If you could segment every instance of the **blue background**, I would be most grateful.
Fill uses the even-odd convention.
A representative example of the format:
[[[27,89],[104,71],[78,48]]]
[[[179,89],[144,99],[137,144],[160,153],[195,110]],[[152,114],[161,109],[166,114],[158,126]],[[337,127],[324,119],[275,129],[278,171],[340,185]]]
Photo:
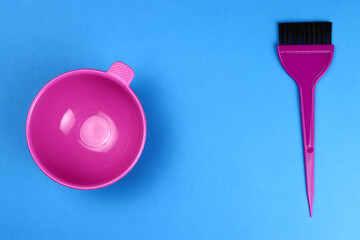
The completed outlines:
[[[0,239],[345,239],[360,239],[360,69],[360,1],[315,0],[293,1],[146,1],[69,1],[0,1],[0,16]],[[29,154],[25,138],[25,122],[28,109],[37,92],[51,79],[66,71],[83,68],[107,70],[115,60],[123,61],[135,69],[135,78],[131,85],[143,105],[148,120],[148,136],[143,154],[134,169],[122,180],[104,189],[84,191],[70,189],[53,182],[40,171]],[[305,185],[300,116],[297,86],[281,67],[276,51],[278,22],[333,20],[334,59],[328,71],[318,83],[316,95],[316,172],[314,218],[309,217]]]

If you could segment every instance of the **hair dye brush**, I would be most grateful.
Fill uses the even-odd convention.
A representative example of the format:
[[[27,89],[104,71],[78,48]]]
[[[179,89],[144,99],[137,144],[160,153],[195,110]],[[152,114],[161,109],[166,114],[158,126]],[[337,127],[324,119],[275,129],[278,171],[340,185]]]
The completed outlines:
[[[314,194],[314,120],[315,98],[315,88],[317,81],[321,78],[328,68],[333,57],[334,47],[331,43],[331,22],[307,22],[303,23],[279,23],[279,40],[278,53],[281,63],[285,70],[296,82],[299,88],[300,96],[302,122],[303,144],[305,163],[306,181],[307,195],[310,213],[310,217],[312,217]]]

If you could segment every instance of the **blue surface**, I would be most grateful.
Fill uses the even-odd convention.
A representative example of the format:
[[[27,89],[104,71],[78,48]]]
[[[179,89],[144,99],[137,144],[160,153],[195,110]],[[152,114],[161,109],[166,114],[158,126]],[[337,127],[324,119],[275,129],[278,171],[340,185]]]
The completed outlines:
[[[0,8],[0,136],[2,144],[0,148],[0,239],[254,239],[360,239],[360,82],[359,77],[360,1],[287,1],[73,1],[63,1],[1,1]],[[40,88],[57,75],[73,69],[90,68],[105,70],[116,60],[123,61],[135,69],[135,79],[131,85],[143,105],[148,120],[148,138],[143,154],[135,168],[122,180],[106,188],[92,191],[82,191],[66,188],[47,178],[34,163],[28,151],[25,138],[25,121],[30,104]],[[314,217],[309,218],[305,186],[300,117],[297,87],[280,65],[276,52],[277,36],[277,22],[331,20],[333,24],[334,59],[328,71],[317,85],[316,100],[316,173]]]

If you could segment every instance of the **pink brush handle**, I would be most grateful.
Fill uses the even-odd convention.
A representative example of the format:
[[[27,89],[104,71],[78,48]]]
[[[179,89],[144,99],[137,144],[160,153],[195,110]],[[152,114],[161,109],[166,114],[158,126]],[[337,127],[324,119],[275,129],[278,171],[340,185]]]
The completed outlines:
[[[307,191],[307,195],[309,206],[310,212],[310,216],[312,216],[313,203],[314,195],[314,141],[315,131],[314,127],[315,123],[314,117],[315,103],[315,84],[306,86],[305,84],[303,85],[299,85],[300,97],[301,107],[302,125],[303,139],[303,143],[305,163],[306,183]]]
[[[306,179],[306,183],[310,215],[312,215],[314,196],[314,125],[315,95],[315,87],[317,82],[327,70],[331,62],[334,50],[334,45],[328,44],[324,45],[278,45],[278,53],[281,63],[288,74],[295,80],[298,85],[300,93],[303,137],[303,143],[305,163]]]

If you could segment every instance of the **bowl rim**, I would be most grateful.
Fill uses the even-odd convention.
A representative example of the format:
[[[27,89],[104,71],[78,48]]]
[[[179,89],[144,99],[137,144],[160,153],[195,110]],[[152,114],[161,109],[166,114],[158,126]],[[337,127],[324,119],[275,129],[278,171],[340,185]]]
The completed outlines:
[[[69,71],[55,77],[42,87],[33,100],[29,108],[26,120],[26,141],[31,155],[33,159],[36,164],[44,174],[54,181],[64,186],[75,189],[84,190],[90,190],[102,188],[112,184],[116,182],[122,178],[129,173],[131,169],[135,166],[143,151],[145,144],[147,131],[147,127],[145,115],[143,108],[139,100],[133,91],[130,87],[124,80],[117,76],[108,72],[103,71],[94,69],[79,69],[75,70]],[[137,105],[137,107],[141,114],[143,126],[143,135],[141,145],[138,152],[136,156],[133,160],[130,166],[118,176],[111,180],[101,184],[95,184],[86,186],[82,185],[73,184],[66,181],[49,172],[47,168],[42,164],[34,149],[32,141],[30,139],[30,123],[33,111],[38,101],[47,89],[59,82],[71,76],[78,74],[92,74],[103,77],[111,81],[116,83],[120,86],[127,90],[127,91],[135,101]]]

